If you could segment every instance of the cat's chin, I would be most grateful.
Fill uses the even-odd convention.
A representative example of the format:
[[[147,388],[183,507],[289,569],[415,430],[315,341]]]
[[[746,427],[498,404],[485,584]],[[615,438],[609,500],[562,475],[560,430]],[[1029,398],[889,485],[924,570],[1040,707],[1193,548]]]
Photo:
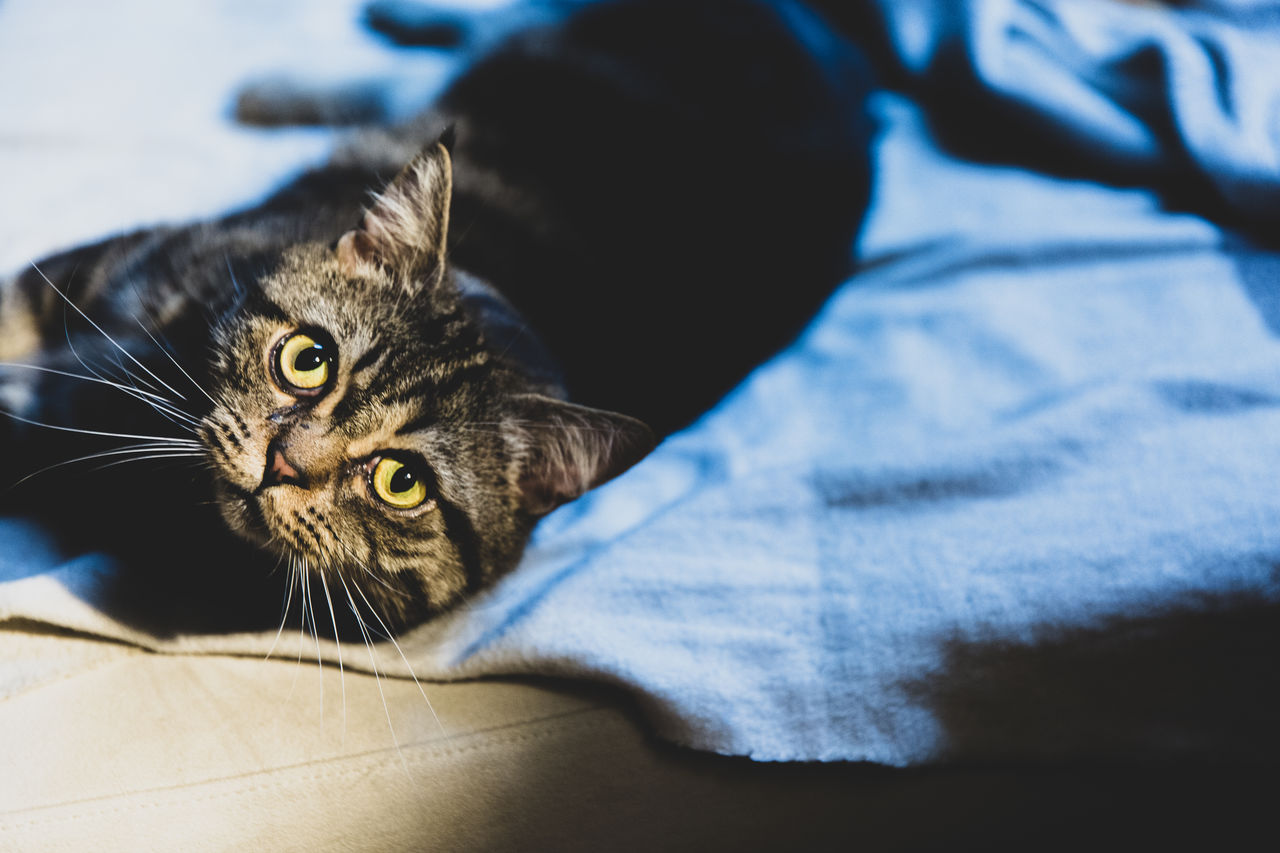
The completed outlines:
[[[236,535],[254,545],[268,551],[282,550],[275,546],[269,526],[256,496],[224,483],[218,485],[216,499],[220,514],[230,530]]]

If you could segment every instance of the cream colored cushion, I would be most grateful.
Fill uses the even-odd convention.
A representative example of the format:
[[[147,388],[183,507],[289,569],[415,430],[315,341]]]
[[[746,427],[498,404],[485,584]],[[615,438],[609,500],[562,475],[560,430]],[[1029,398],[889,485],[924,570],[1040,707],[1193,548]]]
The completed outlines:
[[[381,680],[309,661],[153,654],[130,646],[46,631],[31,624],[11,623],[0,635],[4,669],[29,672],[27,683],[0,702],[0,849],[28,851],[261,850],[370,850],[605,849],[661,849],[664,839],[751,838],[773,825],[775,812],[759,810],[741,798],[743,786],[684,766],[691,756],[651,744],[608,694],[560,685],[492,681],[418,686],[406,679]],[[794,811],[811,803],[796,790],[780,809]]]
[[[975,766],[902,771],[858,764],[766,764],[681,750],[646,736],[625,700],[612,692],[568,683],[497,681],[422,685],[439,718],[438,724],[414,682],[319,668],[311,661],[158,654],[11,621],[0,625],[0,663],[10,693],[0,700],[0,851],[561,851],[988,849],[1151,849],[1170,843],[1222,850],[1267,827],[1275,786],[1235,767]]]

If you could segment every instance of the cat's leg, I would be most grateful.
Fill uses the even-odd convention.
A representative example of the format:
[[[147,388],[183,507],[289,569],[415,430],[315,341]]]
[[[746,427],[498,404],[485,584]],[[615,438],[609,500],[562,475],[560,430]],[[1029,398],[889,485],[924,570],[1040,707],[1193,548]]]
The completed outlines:
[[[246,82],[236,95],[235,119],[253,126],[366,126],[407,121],[422,112],[439,92],[439,80],[417,73],[368,78],[316,80],[282,72]],[[518,30],[554,23],[591,0],[517,0],[490,10],[472,11],[416,0],[374,0],[364,7],[365,25],[398,45],[479,54]]]
[[[513,0],[486,10],[470,11],[422,0],[373,0],[364,7],[364,19],[368,27],[401,46],[446,49],[465,47],[475,49],[490,46],[519,30],[555,23],[570,15],[577,9],[597,0]]]
[[[402,46],[445,48],[457,47],[468,39],[476,13],[416,0],[373,0],[364,9],[365,22],[370,28]]]
[[[267,127],[296,126],[371,126],[403,120],[425,108],[437,88],[435,82],[419,80],[420,75],[318,80],[287,73],[276,73],[245,83],[236,94],[235,119],[244,124]],[[398,44],[442,48],[457,48],[472,40],[473,21],[478,14],[404,0],[376,1],[365,7],[366,24]]]
[[[276,74],[247,83],[238,91],[235,108],[235,119],[241,123],[261,127],[301,126],[324,126],[343,127],[386,123],[394,119],[395,81],[370,78],[337,82],[316,82],[293,76]]]

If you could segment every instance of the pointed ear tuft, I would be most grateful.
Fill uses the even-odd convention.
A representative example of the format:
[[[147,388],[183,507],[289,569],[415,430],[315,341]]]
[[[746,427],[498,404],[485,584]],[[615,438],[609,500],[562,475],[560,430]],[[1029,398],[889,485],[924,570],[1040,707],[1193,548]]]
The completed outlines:
[[[443,277],[452,183],[452,166],[448,150],[441,144],[434,144],[415,158],[375,199],[358,228],[343,235],[337,243],[336,253],[344,272],[349,275],[367,274],[377,267],[386,268],[406,286],[431,287]]]
[[[456,140],[456,125],[451,123],[444,130],[441,134],[438,140],[438,144],[443,147],[451,154],[452,154]]]
[[[650,452],[656,443],[653,434],[645,424],[627,416],[568,403],[538,395],[522,395],[514,398],[516,426],[524,445],[519,478],[522,508],[539,517],[624,472]]]

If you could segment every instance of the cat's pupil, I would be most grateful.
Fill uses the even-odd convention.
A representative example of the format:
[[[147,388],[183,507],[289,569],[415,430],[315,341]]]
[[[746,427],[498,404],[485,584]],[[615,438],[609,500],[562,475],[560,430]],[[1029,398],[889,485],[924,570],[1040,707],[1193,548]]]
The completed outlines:
[[[392,492],[396,494],[407,492],[414,488],[417,479],[407,466],[398,469],[391,477],[389,481],[389,486]]]
[[[299,353],[294,362],[294,369],[300,372],[308,372],[319,368],[324,361],[323,347],[318,344]]]

